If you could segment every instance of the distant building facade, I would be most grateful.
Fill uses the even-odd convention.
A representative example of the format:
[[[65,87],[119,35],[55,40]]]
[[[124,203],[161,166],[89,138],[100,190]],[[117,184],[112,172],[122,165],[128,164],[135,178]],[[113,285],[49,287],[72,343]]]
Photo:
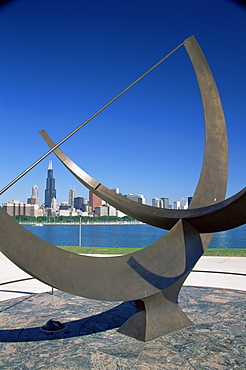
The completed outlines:
[[[38,187],[39,186],[35,185],[33,186],[32,187],[32,193],[31,198],[28,198],[27,201],[28,204],[36,204],[40,205],[40,198],[38,194]]]
[[[174,204],[174,209],[187,209],[188,207],[188,203],[186,199],[185,198],[181,198],[181,200],[179,201],[175,201]]]
[[[76,189],[70,189],[69,193],[69,197],[68,202],[69,206],[73,208],[74,206],[74,199],[76,198],[77,194]]]
[[[131,200],[135,201],[139,203],[145,204],[145,197],[142,195],[140,195],[128,194],[123,196]]]
[[[101,206],[95,207],[95,215],[98,216],[108,216],[108,211],[109,207],[107,205],[103,205]]]
[[[160,198],[153,198],[152,201],[152,206],[158,207],[161,208],[170,208],[169,205],[169,198],[165,198],[163,196],[162,198],[158,199]]]
[[[74,208],[77,210],[81,210],[83,212],[91,212],[92,209],[89,205],[89,203],[87,199],[82,197],[78,197],[74,198]]]
[[[28,216],[37,217],[42,215],[42,213],[40,209],[38,204],[30,204],[22,202],[19,202],[21,201],[17,199],[13,199],[12,202],[3,203],[2,208],[11,216],[23,215]]]
[[[59,207],[59,210],[67,210],[71,209],[71,208],[68,202],[62,202]]]
[[[158,207],[159,209],[160,205],[160,200],[157,198],[152,198],[152,206],[154,207]]]
[[[167,208],[168,210],[169,206],[169,198],[163,197],[161,198],[162,204],[162,208]]]
[[[180,202],[178,201],[174,201],[174,209],[180,209]]]
[[[53,174],[52,161],[49,162],[47,177],[46,180],[45,199],[45,207],[47,208],[51,208],[52,200],[57,198],[56,197],[55,180],[53,176]]]
[[[89,205],[91,208],[93,213],[95,211],[96,207],[101,207],[102,205],[102,199],[100,198],[91,191],[89,191]]]
[[[193,197],[188,197],[188,206],[189,206],[191,202]]]
[[[180,209],[187,209],[188,207],[188,203],[186,199],[184,198],[183,197],[180,201]]]

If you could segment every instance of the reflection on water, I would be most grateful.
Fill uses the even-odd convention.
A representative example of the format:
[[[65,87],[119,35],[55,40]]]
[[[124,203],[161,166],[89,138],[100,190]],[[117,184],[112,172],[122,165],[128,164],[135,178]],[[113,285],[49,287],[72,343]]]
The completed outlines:
[[[217,233],[215,235],[210,245],[210,248],[246,248],[246,224],[235,229],[230,230]]]
[[[227,231],[222,231],[224,232],[217,233],[214,238],[214,243],[212,243],[216,245],[216,248],[230,248],[230,238]]]
[[[145,247],[151,244],[163,236],[167,231],[143,224],[138,224],[136,225],[82,225],[82,245],[92,247]],[[77,246],[79,237],[79,225],[45,225],[42,227],[36,227],[29,225],[24,225],[24,227],[36,235],[52,244],[62,246],[66,245],[73,246]],[[210,245],[210,248],[246,248],[246,225],[232,230],[216,233]]]

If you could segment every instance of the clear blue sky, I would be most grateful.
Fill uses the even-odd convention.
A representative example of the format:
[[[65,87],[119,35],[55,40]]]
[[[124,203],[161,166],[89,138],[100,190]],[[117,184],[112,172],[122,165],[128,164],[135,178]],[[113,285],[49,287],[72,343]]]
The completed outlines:
[[[1,189],[46,152],[48,148],[38,133],[43,128],[58,142],[165,55],[191,35],[195,35],[209,63],[219,89],[227,123],[229,143],[229,176],[227,196],[231,196],[246,185],[245,165],[246,103],[246,8],[231,0],[126,0],[122,1],[110,0],[41,0],[16,0],[0,8],[1,88],[1,109],[0,114],[1,136],[0,157]],[[119,187],[122,193],[144,194],[149,205],[153,197],[169,197],[171,202],[193,195],[200,174],[204,145],[204,121],[199,91],[192,67],[184,47],[182,47],[128,92],[71,138],[61,147],[80,167],[109,188]],[[0,204],[17,198],[24,202],[31,194],[31,188],[35,183],[39,188],[39,194],[43,202],[48,163],[52,158],[58,202],[67,201],[69,189],[76,187],[78,196],[88,197],[88,192],[63,166],[52,154],[2,195]]]

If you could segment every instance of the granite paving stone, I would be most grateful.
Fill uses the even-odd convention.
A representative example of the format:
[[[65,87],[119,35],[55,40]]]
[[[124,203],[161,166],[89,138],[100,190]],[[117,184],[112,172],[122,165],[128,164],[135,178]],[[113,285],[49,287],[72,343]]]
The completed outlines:
[[[177,369],[188,370],[229,370],[233,369],[246,370],[246,320],[245,316],[246,298],[246,293],[241,291],[213,288],[183,287],[180,294],[180,305],[195,325],[185,329],[153,340],[145,343],[120,334],[117,330],[134,312],[134,302],[101,302],[71,295],[57,290],[53,295],[47,292],[12,299],[0,302],[0,370],[6,370],[46,370],[79,369],[124,370],[128,369],[141,370]],[[67,326],[63,331],[55,333],[48,333],[39,329],[50,319],[58,320]]]

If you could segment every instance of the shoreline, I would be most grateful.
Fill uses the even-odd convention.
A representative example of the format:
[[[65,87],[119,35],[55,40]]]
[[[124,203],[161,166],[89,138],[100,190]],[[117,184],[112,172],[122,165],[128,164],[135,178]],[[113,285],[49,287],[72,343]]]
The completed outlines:
[[[120,255],[132,253],[144,248],[124,247],[92,247],[80,246],[82,247],[76,246],[55,246],[64,250],[75,253],[88,255],[89,254],[116,255]],[[204,256],[208,256],[235,257],[244,257],[246,260],[246,248],[209,248],[205,250]]]
[[[95,222],[97,221],[93,222],[85,223],[81,222],[81,224],[77,222],[54,222],[49,222],[41,223],[43,222],[38,223],[28,222],[19,222],[20,225],[25,225],[38,226],[38,227],[42,225],[42,226],[49,225],[89,225],[143,225],[141,224],[145,225],[145,223],[137,221],[131,222],[132,221],[112,222]]]

